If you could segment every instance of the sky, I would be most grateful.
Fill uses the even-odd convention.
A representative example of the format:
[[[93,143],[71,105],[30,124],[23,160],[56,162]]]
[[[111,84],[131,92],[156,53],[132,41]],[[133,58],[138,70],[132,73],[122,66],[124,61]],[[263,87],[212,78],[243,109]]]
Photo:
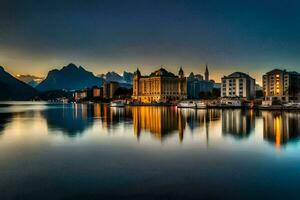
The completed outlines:
[[[207,63],[212,78],[218,81],[223,76],[235,71],[240,71],[248,73],[260,82],[262,74],[276,67],[284,69],[300,71],[300,5],[300,1],[254,0],[249,1],[213,0],[99,0],[18,0],[0,0],[0,65],[13,74],[30,74],[38,76],[46,76],[48,71],[55,68],[60,68],[70,63],[82,66],[95,74],[105,73],[109,71],[123,72],[124,70],[134,71],[138,66],[143,74],[147,74],[162,66],[176,74],[181,65],[187,75],[191,72],[203,74]]]

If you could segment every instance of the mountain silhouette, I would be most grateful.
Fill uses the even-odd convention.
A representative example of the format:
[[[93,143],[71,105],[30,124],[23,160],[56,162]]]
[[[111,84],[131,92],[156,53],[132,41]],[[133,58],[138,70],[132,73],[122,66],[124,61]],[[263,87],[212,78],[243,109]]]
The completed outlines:
[[[56,69],[49,71],[47,76],[46,79],[41,82],[36,88],[36,89],[40,91],[57,90],[63,89],[66,90],[75,90],[82,89],[87,87],[91,87],[96,85],[101,87],[103,83],[103,79],[99,77],[94,76],[93,72],[86,71],[83,67],[79,66],[78,68],[75,64],[70,63],[69,65],[65,66],[60,70]]]
[[[37,92],[34,88],[23,82],[17,79],[13,76],[4,70],[4,68],[0,66],[0,100],[28,100],[33,97],[37,94]]]
[[[123,78],[126,83],[131,84],[132,84],[134,74],[133,76],[133,73],[124,71],[123,74]]]
[[[105,80],[108,82],[114,81],[115,82],[121,82],[123,81],[123,77],[118,74],[119,73],[113,72],[107,72],[105,76]]]
[[[97,76],[102,78],[107,82],[113,82],[111,81],[117,82],[121,84],[130,85],[132,85],[133,77],[133,73],[124,71],[123,74],[124,75],[121,75],[113,71],[109,72],[105,73],[107,74],[101,74]]]

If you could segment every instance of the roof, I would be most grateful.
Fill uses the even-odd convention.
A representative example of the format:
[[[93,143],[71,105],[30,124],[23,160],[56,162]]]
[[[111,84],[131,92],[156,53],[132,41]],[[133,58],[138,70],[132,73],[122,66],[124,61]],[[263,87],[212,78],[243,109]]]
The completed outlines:
[[[280,72],[281,73],[286,71],[287,70],[276,69],[278,68],[274,69],[266,73],[267,74],[271,74]]]
[[[175,75],[173,73],[169,72],[165,69],[163,68],[161,68],[155,71],[150,74],[150,77],[157,76],[171,77],[175,77]]]
[[[242,72],[235,72],[227,76],[224,77],[226,78],[253,78],[251,77],[247,74]]]
[[[291,75],[300,75],[300,73],[299,73],[295,71],[287,71],[284,69],[285,70],[278,69],[274,69],[266,73],[266,75],[274,74],[279,72],[280,73],[287,73]]]

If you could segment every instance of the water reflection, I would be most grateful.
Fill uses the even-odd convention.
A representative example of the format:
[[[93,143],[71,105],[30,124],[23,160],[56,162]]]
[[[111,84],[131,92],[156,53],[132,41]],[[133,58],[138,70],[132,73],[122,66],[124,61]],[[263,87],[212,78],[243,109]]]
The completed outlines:
[[[10,113],[0,113],[0,136],[1,136],[3,132],[6,127],[7,123],[9,123],[12,117],[12,114]]]
[[[106,105],[96,104],[94,106],[95,113],[96,113],[95,117],[99,118],[101,122],[102,128],[104,128],[110,131],[111,130],[113,130],[114,126],[115,126],[120,123],[127,123],[132,121],[132,110],[129,108],[122,108],[110,107]]]
[[[264,111],[262,112],[263,120],[263,135],[264,139],[273,143],[277,146],[275,147],[280,147],[280,146],[296,139],[298,140],[300,135],[300,113],[286,112],[268,112]]]
[[[226,109],[222,110],[218,109],[199,110],[189,109],[177,109],[174,107],[138,107],[112,108],[106,105],[100,104],[77,104],[60,106],[38,105],[26,108],[19,112],[17,112],[13,105],[6,107],[1,106],[0,119],[0,135],[3,135],[6,129],[15,129],[7,125],[15,121],[19,123],[24,123],[19,119],[30,120],[33,124],[35,120],[46,122],[46,127],[49,134],[63,134],[69,137],[81,136],[86,133],[88,129],[96,126],[99,133],[104,130],[108,133],[116,133],[116,127],[122,125],[125,133],[140,140],[140,136],[149,134],[157,140],[162,141],[172,136],[178,138],[178,141],[183,141],[187,134],[195,135],[195,137],[201,137],[205,135],[207,141],[215,134],[220,134],[221,137],[230,135],[235,138],[242,139],[248,138],[253,133],[263,135],[263,139],[272,143],[277,147],[300,138],[300,113],[292,112],[274,112],[266,111],[260,112],[252,110]]]
[[[133,119],[134,133],[138,139],[139,138],[142,130],[146,130],[150,132],[154,137],[161,140],[168,135],[174,133],[178,132],[179,138],[181,142],[183,139],[183,135],[185,127],[185,123],[186,119],[184,117],[181,113],[181,111],[176,112],[175,108],[165,107],[132,107]]]
[[[298,199],[297,187],[300,179],[299,168],[300,159],[298,153],[300,149],[300,144],[291,142],[299,139],[300,127],[300,113],[286,112],[265,112],[219,109],[198,110],[188,109],[177,109],[173,107],[139,107],[111,108],[106,105],[78,105],[47,106],[38,110],[35,106],[20,110],[12,106],[0,109],[0,171],[3,172],[0,177],[0,199],[40,199],[41,195],[47,199],[76,199],[79,195],[83,199],[95,199],[103,196],[115,199],[126,199],[150,197],[149,199],[157,199],[165,197],[169,194],[174,194],[185,199],[187,195],[193,199],[204,198],[224,199],[224,194],[233,194],[235,199],[242,199],[246,196],[252,199],[270,198],[274,195],[274,191],[279,191],[278,198]],[[142,190],[136,188],[141,182],[146,184]],[[262,193],[260,188],[273,188]],[[276,145],[281,148],[280,152],[276,149]],[[232,180],[232,184],[228,184],[228,180]]]
[[[185,122],[189,128],[192,132],[196,129],[204,126],[208,125],[210,121],[215,121],[220,120],[221,112],[221,111],[216,109],[204,110],[186,109],[180,109],[178,112],[182,115],[184,116]]]
[[[41,111],[41,114],[45,119],[47,123],[48,129],[52,132],[60,131],[67,136],[72,137],[78,136],[84,133],[84,131],[92,125],[94,114],[95,116],[94,110],[92,105],[80,104],[76,104],[74,105],[70,105],[61,107],[57,107],[48,109]]]
[[[222,110],[222,133],[225,135],[230,135],[236,138],[244,138],[248,137],[255,127],[255,117],[254,110],[248,110],[232,109],[228,109],[226,110]]]

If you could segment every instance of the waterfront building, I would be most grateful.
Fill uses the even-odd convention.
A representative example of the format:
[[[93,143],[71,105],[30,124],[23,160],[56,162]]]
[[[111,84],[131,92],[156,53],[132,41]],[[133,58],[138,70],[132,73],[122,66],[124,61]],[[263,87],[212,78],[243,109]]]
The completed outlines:
[[[254,99],[255,95],[255,79],[254,79],[247,74],[240,72],[235,72],[227,76],[224,76],[221,80],[221,97],[224,98],[236,98],[248,100]]]
[[[193,78],[189,78],[187,82],[187,86],[188,88],[187,90],[188,94],[188,98],[191,99],[197,99],[201,98],[201,93],[203,93],[212,92],[212,91],[214,87],[214,83],[211,81],[200,80]]]
[[[166,102],[174,100],[182,100],[187,98],[187,80],[181,67],[177,76],[170,72],[169,72],[163,68],[161,68],[151,73],[149,76],[142,76],[138,68],[134,74],[133,83],[133,92],[132,99],[143,103],[162,102]]]
[[[199,99],[202,93],[212,92],[212,91],[214,87],[214,82],[209,80],[209,74],[207,65],[206,64],[205,76],[205,80],[203,80],[203,76],[199,74],[195,75],[194,75],[193,71],[192,74],[191,72],[187,80],[187,97],[190,99]]]
[[[265,99],[265,101],[269,101],[271,105],[273,101],[287,102],[291,101],[298,102],[300,101],[300,74],[296,72],[289,72],[285,70],[275,69],[271,71],[270,71],[263,75],[263,91]]]
[[[75,101],[78,101],[82,99],[87,98],[88,95],[88,91],[85,89],[81,90],[79,90],[75,91],[73,96]]]
[[[221,88],[221,83],[218,83],[214,82],[214,84],[213,88],[216,89],[220,90]]]
[[[119,87],[119,83],[117,82],[112,81],[110,82],[105,82],[103,85],[103,97],[107,99],[111,99],[113,98],[116,91]]]
[[[203,75],[199,74],[194,75],[194,74],[192,71],[189,76],[189,77],[193,77],[198,79],[199,80],[204,80],[203,77]]]
[[[101,88],[97,86],[93,86],[95,87],[92,87],[92,95],[94,98],[97,97],[101,97],[102,99],[103,95],[103,90],[102,86]]]

